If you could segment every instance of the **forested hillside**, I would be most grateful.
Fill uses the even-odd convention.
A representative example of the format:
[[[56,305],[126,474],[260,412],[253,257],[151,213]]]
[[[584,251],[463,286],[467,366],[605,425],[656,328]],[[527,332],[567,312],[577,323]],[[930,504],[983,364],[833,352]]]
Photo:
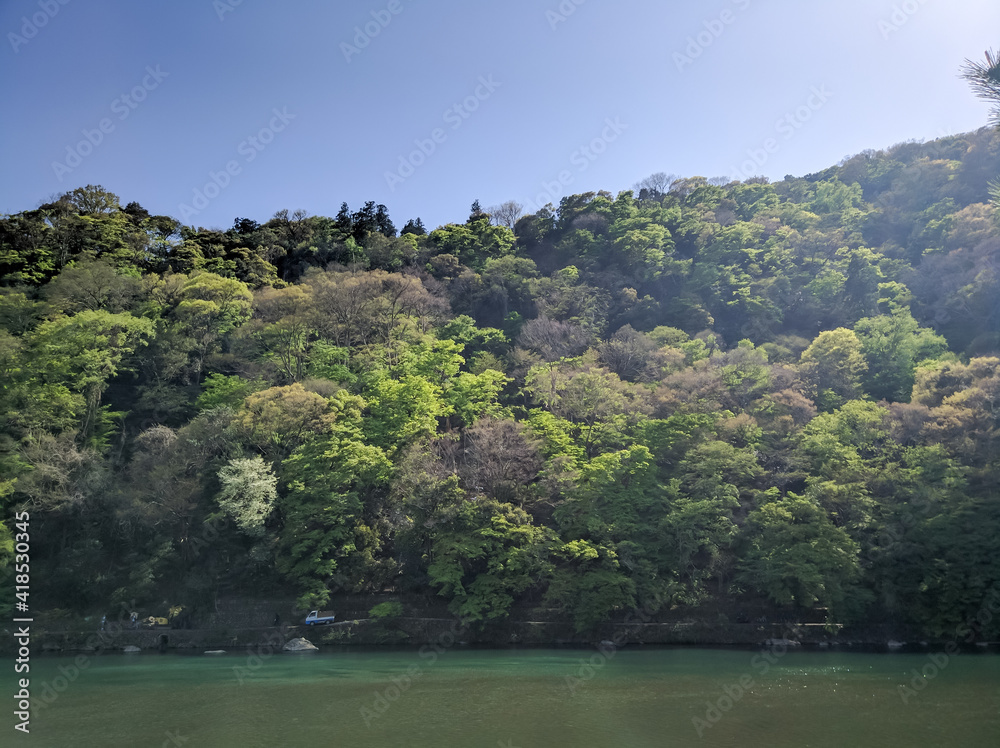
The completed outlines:
[[[997,638],[1000,620],[982,620],[982,603],[1000,582],[1000,431],[1000,222],[989,184],[1000,172],[1000,132],[983,131],[863,153],[807,177],[736,182],[654,175],[629,192],[576,194],[529,216],[509,202],[429,232],[412,219],[398,235],[385,205],[343,206],[334,218],[281,211],[263,225],[240,217],[228,231],[184,226],[95,186],[81,187],[45,205],[0,219],[0,516],[0,564],[10,562],[13,512],[30,510],[34,591],[48,606],[84,611],[115,608],[122,601],[199,607],[220,593],[294,590],[305,607],[322,606],[341,591],[401,591],[443,596],[456,616],[481,625],[505,620],[516,603],[543,605],[584,631],[642,605],[661,612],[710,600],[799,612],[839,622],[893,622],[938,635],[975,620],[972,637]]]

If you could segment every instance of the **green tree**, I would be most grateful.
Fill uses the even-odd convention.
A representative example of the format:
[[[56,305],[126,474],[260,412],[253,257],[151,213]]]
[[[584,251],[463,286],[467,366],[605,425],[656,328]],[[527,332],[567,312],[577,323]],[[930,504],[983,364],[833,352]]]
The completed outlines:
[[[800,372],[819,408],[827,412],[836,409],[849,400],[857,399],[861,394],[861,377],[868,370],[868,365],[862,353],[862,345],[854,331],[842,328],[821,333],[803,353],[800,360]]]
[[[366,543],[376,543],[364,521],[365,498],[378,487],[387,485],[391,477],[392,465],[384,451],[363,441],[361,411],[365,402],[359,398],[338,393],[335,408],[337,419],[330,436],[312,440],[302,445],[282,464],[281,475],[288,491],[277,503],[283,519],[277,547],[277,568],[302,591],[299,601],[301,608],[321,607],[328,602],[330,594],[328,582],[336,570],[352,569],[351,582],[360,588],[373,581],[365,576],[365,568],[351,567],[351,562],[378,549],[366,548]]]
[[[316,393],[308,391],[299,382],[288,386],[268,388],[248,395],[233,419],[232,430],[245,443],[252,446],[271,459],[278,460],[286,457],[300,445],[326,431],[335,420],[335,413],[330,401]]]
[[[309,360],[309,344],[314,332],[311,316],[312,296],[310,286],[298,285],[280,289],[262,288],[254,296],[254,318],[245,328],[263,350],[265,358],[274,363],[283,379],[288,382],[297,382],[305,377]]]
[[[199,381],[203,373],[206,356],[218,345],[221,336],[237,327],[249,318],[253,298],[251,292],[243,282],[208,272],[195,272],[183,282],[179,294],[179,300],[175,312],[177,318],[187,329],[195,342],[197,355],[197,370]]]
[[[606,440],[612,439],[625,428],[628,422],[648,410],[643,391],[597,365],[591,357],[533,367],[528,373],[524,389],[538,402],[548,408],[556,415],[578,424],[584,449],[590,457],[596,455]]]
[[[487,499],[462,502],[448,525],[440,528],[433,536],[427,568],[431,583],[441,595],[450,599],[450,610],[467,622],[484,622],[506,618],[517,597],[536,583],[546,567],[545,552],[548,534],[547,529],[535,526],[526,512],[509,504]]]
[[[36,330],[31,339],[32,367],[43,385],[62,385],[83,395],[85,403],[82,422],[80,426],[82,438],[87,442],[110,424],[101,415],[101,400],[110,380],[121,372],[131,368],[130,358],[138,348],[145,345],[154,332],[154,326],[150,320],[125,313],[116,314],[104,311],[88,310],[69,317],[61,317],[42,323]]]
[[[669,512],[661,519],[659,527],[662,539],[659,562],[666,575],[676,578],[680,586],[678,597],[681,602],[696,603],[705,598],[708,581],[721,571],[726,562],[730,547],[738,531],[733,516],[734,508],[739,505],[732,499],[708,496],[704,498],[676,498],[671,504]]]
[[[207,376],[202,383],[203,392],[199,395],[195,403],[198,409],[204,411],[221,407],[238,408],[249,395],[264,388],[263,382],[255,381],[249,381],[237,375],[226,375],[214,373]]]
[[[86,310],[119,313],[132,310],[135,301],[141,291],[139,278],[118,272],[108,261],[83,259],[64,270],[44,287],[43,294],[54,311],[61,313],[74,313]]]
[[[81,214],[104,213],[110,213],[121,210],[119,197],[99,185],[89,185],[75,189],[63,195],[64,199],[78,209]]]
[[[508,254],[514,245],[515,239],[513,231],[503,226],[491,225],[489,214],[480,213],[472,215],[467,223],[463,225],[449,224],[431,232],[429,238],[431,242],[440,252],[454,255],[464,264],[477,269],[489,258],[495,258]]]
[[[956,496],[949,502],[933,502],[907,516],[917,519],[912,529],[901,536],[892,556],[890,572],[895,579],[904,618],[916,623],[929,634],[942,637],[959,635],[961,643],[992,640],[1000,631],[1000,623],[995,616],[984,615],[988,601],[995,601],[1000,590],[1000,565],[996,551],[996,539],[1000,530],[1000,513],[992,497]]]
[[[834,621],[852,594],[852,588],[859,577],[858,558],[859,548],[842,529],[835,527],[821,507],[804,497],[789,493],[786,497],[767,503],[749,514],[746,527],[746,548],[739,565],[739,580],[766,595],[777,604],[805,608],[826,608]]]
[[[545,598],[546,603],[565,611],[571,618],[577,632],[590,631],[616,613],[636,606],[636,584],[622,569],[615,551],[602,544],[584,540],[574,540],[566,543],[556,544],[553,549],[553,560],[555,564]]]
[[[862,319],[854,326],[868,367],[864,377],[865,389],[873,398],[908,403],[914,385],[916,365],[922,361],[936,358],[947,350],[947,341],[929,329],[920,327],[907,308],[897,308],[892,314]]]
[[[371,377],[364,391],[367,400],[369,418],[366,425],[366,433],[371,442],[383,449],[391,456],[403,447],[411,444],[419,439],[437,433],[438,418],[445,418],[453,412],[453,407],[442,398],[441,388],[421,376],[407,374],[395,380],[384,373],[380,373]]]

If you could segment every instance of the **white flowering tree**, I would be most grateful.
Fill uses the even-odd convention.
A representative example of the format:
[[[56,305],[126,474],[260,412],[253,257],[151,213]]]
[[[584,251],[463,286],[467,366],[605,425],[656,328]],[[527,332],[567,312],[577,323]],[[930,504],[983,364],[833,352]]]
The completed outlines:
[[[217,500],[220,507],[235,523],[240,530],[246,534],[255,537],[263,536],[265,520],[272,512],[277,495],[276,487],[277,478],[273,473],[270,465],[257,455],[249,459],[243,458],[231,460],[217,473],[223,488]]]

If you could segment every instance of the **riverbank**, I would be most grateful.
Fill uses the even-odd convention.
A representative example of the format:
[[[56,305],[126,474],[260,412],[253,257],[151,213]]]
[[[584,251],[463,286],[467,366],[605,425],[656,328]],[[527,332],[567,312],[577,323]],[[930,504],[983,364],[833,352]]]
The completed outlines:
[[[224,650],[230,652],[252,651],[257,648],[279,649],[287,642],[300,636],[324,648],[398,646],[415,648],[444,643],[478,647],[602,647],[668,646],[753,647],[779,641],[788,647],[852,649],[860,651],[917,651],[947,644],[949,640],[926,639],[909,641],[886,638],[880,631],[832,631],[819,624],[709,624],[704,622],[636,623],[603,626],[595,633],[580,634],[564,623],[530,621],[512,622],[482,630],[464,626],[456,619],[428,619],[402,618],[389,624],[371,619],[353,619],[326,626],[288,625],[244,628],[178,629],[163,628],[141,629],[110,625],[104,630],[55,630],[37,626],[34,633],[34,651],[44,653],[110,653],[132,648],[147,652]],[[1000,652],[1000,643],[981,643],[978,647]],[[4,646],[0,654],[11,655],[10,646]]]
[[[36,611],[32,628],[32,649],[40,653],[122,651],[128,646],[144,651],[242,651],[264,646],[279,647],[291,639],[303,637],[320,646],[410,646],[418,648],[445,640],[480,647],[586,647],[609,642],[616,648],[645,645],[714,646],[753,647],[770,640],[788,641],[793,646],[824,648],[849,647],[876,651],[948,644],[956,640],[930,638],[897,625],[882,624],[851,627],[790,618],[786,613],[757,610],[725,611],[713,608],[662,611],[654,615],[639,610],[585,632],[575,631],[571,623],[547,617],[552,612],[542,608],[524,608],[516,618],[483,626],[465,626],[434,601],[403,599],[403,615],[392,618],[374,618],[369,611],[380,603],[399,599],[387,596],[342,596],[334,606],[338,620],[330,626],[304,626],[306,612],[297,609],[292,599],[225,598],[217,600],[210,610],[191,613],[175,618],[170,626],[133,626],[128,615],[109,616],[102,631],[99,614],[82,616],[63,611]],[[0,655],[11,654],[13,639],[7,635],[0,640]],[[160,611],[139,609],[139,621]]]

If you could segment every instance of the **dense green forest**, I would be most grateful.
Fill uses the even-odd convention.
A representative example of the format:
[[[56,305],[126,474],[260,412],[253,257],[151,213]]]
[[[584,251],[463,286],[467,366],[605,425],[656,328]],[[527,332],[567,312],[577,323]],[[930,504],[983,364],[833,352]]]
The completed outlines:
[[[304,607],[323,606],[338,592],[387,591],[441,595],[456,615],[482,626],[505,620],[517,605],[541,605],[584,631],[642,605],[660,612],[715,601],[849,623],[887,622],[942,636],[967,623],[977,638],[998,637],[1000,622],[980,615],[984,600],[1000,583],[1000,458],[1000,219],[990,183],[1000,172],[1000,130],[978,132],[862,153],[820,173],[773,183],[652,176],[629,192],[575,194],[528,216],[511,202],[427,232],[418,218],[397,232],[384,205],[343,206],[334,218],[281,211],[263,225],[240,217],[228,231],[183,226],[95,185],[76,189],[45,205],[0,219],[0,368],[0,561],[11,589],[13,512],[29,509],[35,603],[80,611],[110,609],[125,601],[198,607],[220,593],[266,594],[293,589]]]

